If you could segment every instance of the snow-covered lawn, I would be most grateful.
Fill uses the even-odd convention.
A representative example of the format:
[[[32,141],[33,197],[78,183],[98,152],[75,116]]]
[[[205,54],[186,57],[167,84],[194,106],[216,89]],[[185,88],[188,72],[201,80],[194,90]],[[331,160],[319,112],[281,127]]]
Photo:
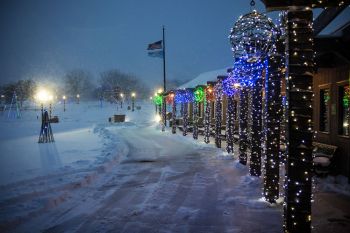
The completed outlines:
[[[23,112],[23,118],[19,120],[10,120],[3,116],[0,123],[0,232],[282,232],[283,212],[281,204],[272,206],[261,200],[262,182],[260,178],[250,178],[248,168],[239,164],[237,160],[226,154],[224,150],[215,148],[212,144],[206,145],[202,140],[194,141],[191,134],[184,138],[180,133],[174,135],[167,131],[162,133],[158,124],[154,120],[154,105],[142,102],[142,109],[134,112],[117,109],[115,105],[106,104],[101,108],[97,102],[69,104],[65,113],[60,105],[55,105],[54,114],[60,117],[61,123],[52,124],[55,140],[52,144],[37,144],[40,123],[34,110]],[[118,112],[127,114],[127,122],[110,124],[107,119]],[[324,215],[320,213],[318,225],[322,227]],[[341,214],[340,209],[334,208],[336,214]]]

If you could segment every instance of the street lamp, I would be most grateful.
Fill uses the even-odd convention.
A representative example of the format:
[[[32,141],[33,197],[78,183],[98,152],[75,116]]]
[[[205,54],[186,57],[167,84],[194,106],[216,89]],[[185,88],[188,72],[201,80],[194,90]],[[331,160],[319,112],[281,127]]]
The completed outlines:
[[[5,95],[2,94],[1,97],[1,103],[4,104],[5,104],[5,100],[4,102],[5,98]]]
[[[132,101],[132,111],[134,111],[135,100],[135,96],[136,96],[135,92],[133,92],[131,93]]]
[[[76,98],[77,96],[77,104],[79,104],[80,96],[80,94],[77,94]]]
[[[35,99],[40,102],[41,106],[41,118],[42,122],[41,127],[39,138],[39,143],[53,142],[54,140],[52,131],[50,123],[51,113],[51,101],[53,100],[53,96],[49,94],[49,92],[43,89],[42,89],[35,95]],[[50,101],[50,117],[46,109],[44,112],[44,103]]]
[[[123,105],[123,100],[124,94],[122,93],[120,93],[121,100],[120,102],[120,106],[122,109]]]
[[[64,109],[64,113],[66,110],[66,96],[64,94],[63,96],[62,99],[63,97]]]

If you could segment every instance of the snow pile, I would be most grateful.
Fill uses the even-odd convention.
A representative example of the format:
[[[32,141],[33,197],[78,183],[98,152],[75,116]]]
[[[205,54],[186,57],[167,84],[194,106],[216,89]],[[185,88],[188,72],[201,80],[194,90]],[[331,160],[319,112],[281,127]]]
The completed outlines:
[[[336,176],[328,176],[325,178],[316,178],[316,191],[319,192],[331,192],[343,194],[349,196],[350,196],[350,185],[348,182],[348,178],[344,176],[340,175]]]

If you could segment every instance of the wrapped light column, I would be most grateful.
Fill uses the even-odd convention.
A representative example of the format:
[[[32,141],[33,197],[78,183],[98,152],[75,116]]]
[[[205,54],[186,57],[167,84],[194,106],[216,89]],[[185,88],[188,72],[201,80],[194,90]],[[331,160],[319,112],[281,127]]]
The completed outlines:
[[[280,135],[280,128],[282,116],[281,81],[283,77],[283,65],[282,58],[283,60],[284,46],[281,38],[276,44],[274,49],[268,57],[268,64],[266,73],[265,84],[265,157],[264,166],[265,170],[264,179],[264,199],[273,204],[279,197],[279,177]]]
[[[193,121],[193,137],[194,139],[198,139],[198,131],[199,113],[199,104],[203,102],[205,98],[204,86],[197,86],[194,91],[194,104]]]
[[[222,81],[223,93],[227,96],[226,123],[226,148],[227,152],[233,154],[234,152],[233,143],[234,145],[234,133],[235,121],[236,105],[234,100],[234,96],[237,88],[238,88],[239,84],[234,82],[236,81],[233,76],[232,71],[230,68],[228,71],[228,77]]]
[[[172,133],[175,134],[176,134],[176,109],[175,94],[173,91],[169,92],[166,98],[167,105],[168,104],[172,106],[172,116],[171,114],[172,121],[171,119],[172,125],[171,124],[172,129]]]
[[[216,100],[215,99],[214,92],[214,88],[213,88],[215,84],[214,82],[207,82],[207,86],[205,90],[205,106],[204,125],[204,142],[208,144],[210,142],[211,130],[211,103]]]
[[[199,119],[198,114],[198,107],[199,103],[196,101],[194,101],[193,104],[194,108],[193,106],[193,139],[197,140],[198,138],[198,117]]]
[[[162,112],[161,110],[162,122],[162,129],[163,133],[165,131],[166,121],[166,103],[164,99],[166,97],[162,96],[163,99],[161,107]]]
[[[173,98],[172,109],[172,133],[175,134],[176,134],[176,103],[175,98]]]
[[[216,147],[221,148],[221,136],[222,116],[222,80],[226,78],[228,76],[218,76],[217,78],[217,82],[215,86],[215,143]]]
[[[287,38],[286,53],[288,68],[286,75],[287,79],[287,104],[286,108],[287,112],[287,153],[288,155],[286,168],[285,191],[286,193],[284,206],[285,232],[297,233],[298,232],[311,232],[311,211],[312,189],[312,176],[311,172],[312,166],[312,140],[313,136],[312,123],[312,98],[313,94],[312,90],[313,82],[313,31],[312,27],[313,15],[311,8],[297,8],[294,10],[289,10],[287,14],[287,28],[286,32]]]
[[[240,109],[239,114],[239,161],[241,164],[246,165],[247,163],[247,158],[248,138],[248,88],[243,86],[240,90],[239,95],[239,105]]]
[[[176,91],[175,98],[175,102],[177,103],[181,103],[181,104],[183,107],[183,136],[185,136],[187,135],[188,127],[188,104],[189,102],[193,102],[194,97],[193,96],[193,90],[191,89],[187,89],[183,90],[180,90]]]
[[[251,142],[251,146],[250,169],[250,174],[253,176],[261,176],[261,164],[262,146],[261,148],[263,134],[262,127],[262,78],[258,77],[252,89],[252,121]],[[259,77],[261,75],[261,71],[255,71]]]
[[[183,136],[186,136],[187,135],[188,127],[188,103],[183,103],[184,108],[183,109]]]

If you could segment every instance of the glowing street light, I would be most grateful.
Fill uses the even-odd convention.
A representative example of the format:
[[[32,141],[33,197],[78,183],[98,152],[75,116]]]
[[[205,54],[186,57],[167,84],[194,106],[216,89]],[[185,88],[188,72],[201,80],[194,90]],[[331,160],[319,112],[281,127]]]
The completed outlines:
[[[136,93],[134,92],[131,93],[132,101],[132,111],[134,111],[135,99]]]
[[[79,104],[80,96],[80,94],[78,94],[76,95],[77,99],[77,104]]]
[[[122,93],[120,93],[120,94],[121,99],[120,104],[121,109],[123,106],[123,102],[124,94]]]
[[[66,96],[64,94],[63,96],[62,99],[63,97],[64,109],[64,113],[66,110]]]
[[[54,142],[54,140],[50,122],[52,110],[52,105],[53,95],[46,90],[44,89],[40,89],[36,94],[34,98],[41,104],[41,121],[42,121],[40,133],[39,138],[39,143]],[[44,112],[44,103],[49,102],[50,106],[49,114],[46,110]]]
[[[44,89],[40,90],[39,90],[35,96],[35,99],[41,103],[42,104],[43,104],[49,100],[50,100],[50,95],[48,91]]]

